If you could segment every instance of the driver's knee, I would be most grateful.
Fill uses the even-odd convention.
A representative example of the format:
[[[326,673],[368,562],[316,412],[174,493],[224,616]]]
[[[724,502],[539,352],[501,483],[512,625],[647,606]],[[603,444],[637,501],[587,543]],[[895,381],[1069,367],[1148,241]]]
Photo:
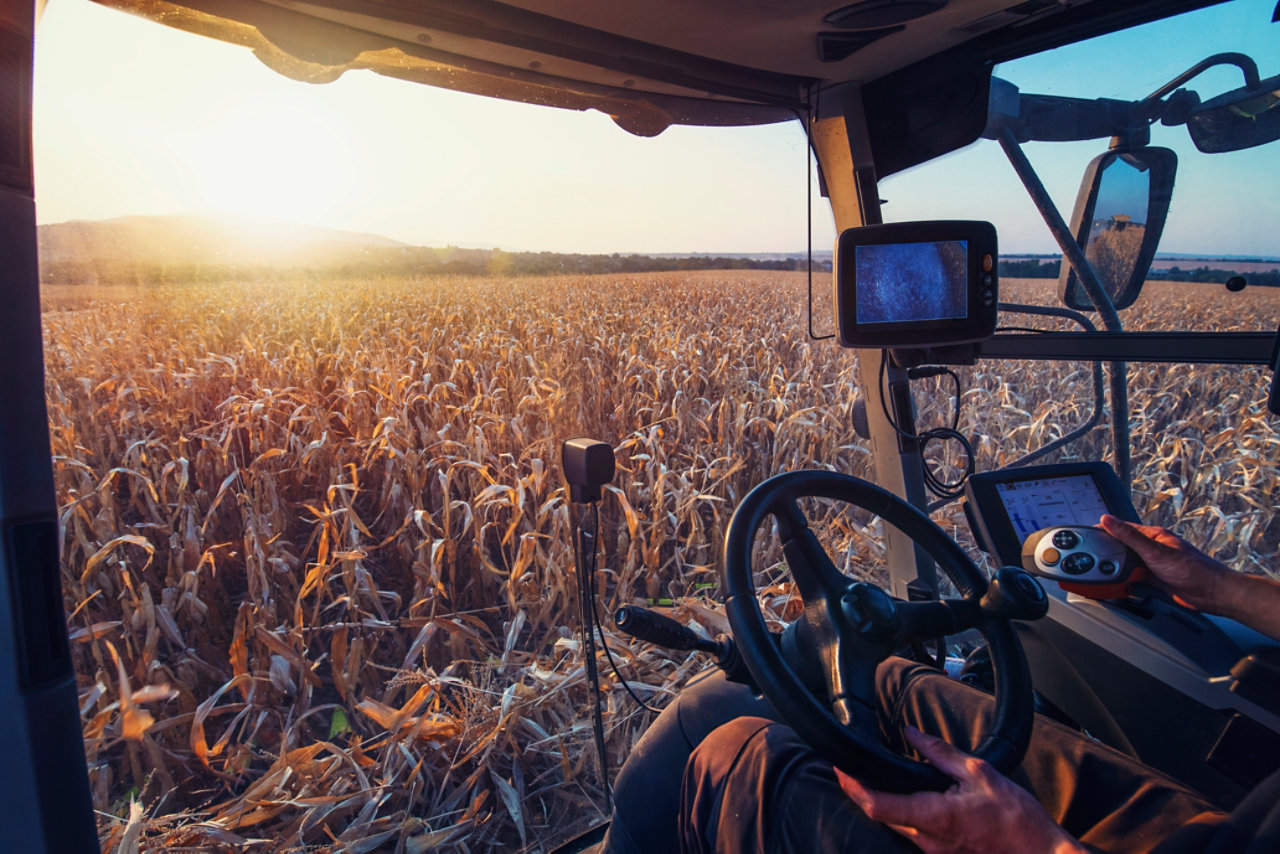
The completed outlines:
[[[692,753],[685,767],[681,788],[678,827],[681,852],[712,852],[733,838],[741,851],[757,850],[766,840],[763,830],[764,813],[757,795],[750,809],[744,809],[741,803],[743,786],[737,778],[760,778],[756,767],[767,759],[767,752],[746,750],[747,746],[771,725],[771,721],[758,717],[740,717],[719,726],[701,740]],[[752,839],[758,844],[745,844]],[[726,799],[731,805],[726,809]]]
[[[990,727],[990,718],[994,706],[992,697],[984,692],[956,681],[938,669],[902,658],[891,657],[880,664],[876,676],[881,719],[886,746],[898,752],[908,752],[903,733],[907,725],[942,738],[963,750],[972,751]]]
[[[732,852],[860,850],[869,852],[913,850],[900,837],[868,819],[839,787],[830,762],[819,757],[790,727],[763,717],[740,717],[717,728],[698,745],[687,764],[682,785],[679,825],[681,852]]]
[[[645,854],[652,851],[674,851],[678,846],[676,831],[680,787],[686,765],[695,747],[720,726],[743,715],[771,718],[777,715],[768,702],[754,696],[747,686],[727,681],[719,670],[695,678],[663,712],[634,747],[617,777],[608,850],[617,854]]]

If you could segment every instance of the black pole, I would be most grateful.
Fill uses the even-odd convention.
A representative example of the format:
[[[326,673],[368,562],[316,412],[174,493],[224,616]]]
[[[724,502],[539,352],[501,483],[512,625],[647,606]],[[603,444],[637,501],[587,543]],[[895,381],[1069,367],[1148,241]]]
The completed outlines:
[[[591,588],[594,571],[598,525],[598,512],[593,504],[588,513],[578,512],[575,526],[576,534],[577,591],[582,645],[587,678],[592,690],[593,729],[599,764],[599,770],[605,793],[605,813],[611,812],[612,801],[608,759],[604,736],[601,702],[594,636],[594,618],[593,595]],[[589,517],[591,522],[589,531],[586,521]]]
[[[606,813],[611,812],[612,802],[608,760],[604,735],[599,680],[596,657],[594,592],[591,587],[595,572],[599,524],[598,503],[602,496],[602,487],[611,481],[615,472],[615,460],[612,446],[604,442],[582,437],[566,440],[561,447],[561,462],[570,500],[571,519],[575,532],[574,542],[577,571],[577,593],[584,663],[593,699],[593,725],[601,778],[606,798]],[[584,517],[584,511],[589,507],[591,512]]]
[[[1076,240],[1025,155],[1010,128],[1004,127],[998,135],[998,141],[1070,265],[1075,271],[1108,332],[1122,332],[1122,326],[1117,312]],[[1124,361],[1111,361],[1109,365],[1113,442],[1117,473],[1127,492],[1131,490],[1131,470],[1127,389],[1127,367]]]

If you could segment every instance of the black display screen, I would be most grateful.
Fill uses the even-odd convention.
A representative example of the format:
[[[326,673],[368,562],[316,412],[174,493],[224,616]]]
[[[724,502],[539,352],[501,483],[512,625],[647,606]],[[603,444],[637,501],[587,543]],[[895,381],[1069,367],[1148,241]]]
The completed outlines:
[[[837,240],[833,280],[837,338],[842,346],[860,348],[913,348],[965,344],[983,340],[994,334],[998,304],[996,232],[990,223],[975,221],[924,221],[870,225],[844,230]]]
[[[956,319],[968,317],[969,275],[968,240],[878,244],[857,246],[855,259],[857,291],[856,312],[858,325]]]
[[[1126,490],[1111,466],[1099,461],[1055,464],[976,473],[968,478],[965,485],[966,500],[965,511],[980,546],[994,555],[1004,565],[1021,566],[1021,547],[1028,535],[1042,529],[1060,525],[1096,525],[1102,514],[1109,513],[1131,522],[1138,522],[1139,518]]]

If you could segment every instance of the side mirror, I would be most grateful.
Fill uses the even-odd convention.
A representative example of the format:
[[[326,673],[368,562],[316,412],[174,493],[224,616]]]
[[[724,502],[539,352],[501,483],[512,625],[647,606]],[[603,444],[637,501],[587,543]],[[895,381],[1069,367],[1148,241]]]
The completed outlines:
[[[1197,149],[1205,153],[1220,153],[1258,146],[1280,139],[1280,74],[1251,86],[1240,88],[1203,102],[1188,113],[1185,121],[1190,136]]]
[[[1144,147],[1128,150],[1110,151],[1094,159],[1086,170],[1072,218],[1071,230],[1116,310],[1128,307],[1137,299],[1150,268],[1165,222],[1171,198],[1177,159],[1173,151],[1163,148]],[[1076,273],[1064,259],[1059,280],[1060,296],[1066,305],[1077,310],[1095,310],[1094,305]]]

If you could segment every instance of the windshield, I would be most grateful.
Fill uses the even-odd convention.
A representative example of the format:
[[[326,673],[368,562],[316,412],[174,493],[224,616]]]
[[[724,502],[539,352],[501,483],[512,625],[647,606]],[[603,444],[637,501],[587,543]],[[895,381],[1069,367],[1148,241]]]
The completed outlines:
[[[1121,315],[1126,329],[1229,329],[1274,327],[1275,316],[1264,307],[1267,290],[1280,284],[1280,248],[1268,224],[1280,211],[1280,172],[1274,168],[1272,147],[1266,145],[1235,152],[1205,155],[1195,147],[1185,126],[1154,123],[1149,144],[1174,150],[1178,164],[1172,204],[1148,279],[1165,284],[1151,288],[1144,301]],[[1018,87],[1020,92],[1077,98],[1139,101],[1210,55],[1238,51],[1256,59],[1263,79],[1280,72],[1273,59],[1280,50],[1280,29],[1269,24],[1273,9],[1265,2],[1235,2],[1135,28],[997,66],[993,75]],[[967,148],[885,180],[881,190],[886,221],[950,217],[990,219],[998,227],[1003,260],[1018,263],[1013,273],[1035,273],[1036,280],[1057,280],[1061,251],[996,141],[983,140]],[[1081,176],[1088,162],[1108,148],[1108,138],[1077,142],[1029,142],[1023,147],[1062,216],[1069,222]],[[1183,85],[1205,101],[1245,84],[1240,69],[1226,63],[1206,70]],[[1159,310],[1170,299],[1207,303],[1193,319],[1180,312]],[[1221,286],[1236,273],[1257,287],[1252,293],[1226,293]],[[1124,181],[1107,182],[1109,192],[1125,193]],[[1098,218],[1113,204],[1106,199],[1099,201]],[[1127,205],[1127,216],[1146,214]]]
[[[708,636],[727,631],[718,574],[727,519],[752,486],[781,471],[819,467],[870,477],[871,448],[857,433],[857,354],[810,338],[805,242],[815,243],[814,330],[828,331],[832,228],[799,124],[733,129],[671,128],[655,139],[634,139],[604,116],[487,101],[354,72],[319,88],[269,73],[244,50],[177,33],[86,3],[62,0],[46,9],[38,37],[35,152],[48,403],[60,521],[63,588],[102,845],[348,847],[354,850],[545,850],[605,817],[605,786],[597,764],[577,586],[574,526],[594,512],[573,506],[561,477],[561,441],[588,435],[614,447],[618,472],[600,501],[592,581],[609,654],[599,657],[606,762],[616,771],[655,715],[693,675],[709,666],[704,655],[659,649],[619,633],[608,616],[621,604],[654,605]],[[1269,373],[1259,369],[1131,365],[1135,504],[1146,518],[1172,527],[1240,570],[1277,572],[1277,441],[1263,410]],[[1153,142],[1178,151],[1179,178],[1151,280],[1121,318],[1128,328],[1275,329],[1278,315],[1275,145],[1216,156],[1190,150],[1184,127],[1153,127]],[[1138,99],[1214,51],[1246,51],[1274,75],[1277,37],[1266,3],[1242,1],[997,68],[1024,92]],[[1003,300],[1057,305],[1058,252],[996,143],[986,141],[883,183],[886,219],[989,219],[1001,235]],[[972,438],[979,470],[1002,466],[1089,420],[1094,398],[1091,365],[990,361],[959,370],[959,430]],[[882,523],[814,504],[809,515],[847,573],[883,578]],[[1054,200],[1068,218],[1082,171],[1106,141],[1025,146]],[[775,541],[760,545],[758,587],[772,625],[795,619],[799,606]],[[953,389],[947,376],[920,383],[918,425],[951,424]],[[1052,459],[1112,459],[1104,423]],[[1106,222],[1144,216],[1121,184],[1098,207]],[[1239,72],[1218,68],[1187,84],[1207,98],[1240,85]],[[972,545],[956,503],[934,515],[960,541]],[[927,452],[942,473],[961,466],[946,443]],[[1002,325],[1045,328],[1059,321],[1002,314]],[[1250,279],[1242,293],[1226,291],[1222,271]]]
[[[1127,366],[1131,395],[1134,503],[1143,518],[1172,528],[1239,568],[1274,572],[1280,524],[1269,510],[1279,498],[1270,456],[1277,441],[1264,413],[1270,370],[1216,365],[1133,364]],[[1274,167],[1275,144],[1226,153],[1206,154],[1196,149],[1185,126],[1156,123],[1151,128],[1151,145],[1173,149],[1178,160],[1171,207],[1147,277],[1137,301],[1118,314],[1125,330],[1274,331],[1280,318],[1280,244],[1272,228],[1280,198],[1280,171]],[[1139,101],[1210,55],[1235,51],[1256,58],[1263,79],[1280,72],[1280,26],[1269,24],[1273,9],[1267,2],[1234,2],[997,66],[994,74],[1025,93]],[[997,141],[986,140],[882,182],[886,222],[933,217],[988,218],[998,226],[1002,262],[1001,301],[1059,306],[1061,252]],[[965,392],[961,432],[1000,440],[979,442],[977,469],[997,468],[1086,422],[1094,397],[1089,364],[990,360],[960,371]],[[1108,149],[1109,139],[1079,142],[1028,142],[1022,146],[1062,217],[1070,222],[1082,173],[1089,161]],[[1094,222],[1146,222],[1146,177],[1119,159],[1095,207]],[[1245,84],[1239,68],[1226,64],[1212,68],[1183,84],[1205,101]],[[1115,459],[1106,430],[1096,429],[1086,439],[1045,460]],[[1005,311],[999,320],[1003,328],[1079,329],[1072,323]],[[949,516],[962,539],[968,528],[955,511]],[[1248,284],[1241,291],[1227,289],[1233,276]],[[940,405],[934,419],[949,417],[949,405]]]

